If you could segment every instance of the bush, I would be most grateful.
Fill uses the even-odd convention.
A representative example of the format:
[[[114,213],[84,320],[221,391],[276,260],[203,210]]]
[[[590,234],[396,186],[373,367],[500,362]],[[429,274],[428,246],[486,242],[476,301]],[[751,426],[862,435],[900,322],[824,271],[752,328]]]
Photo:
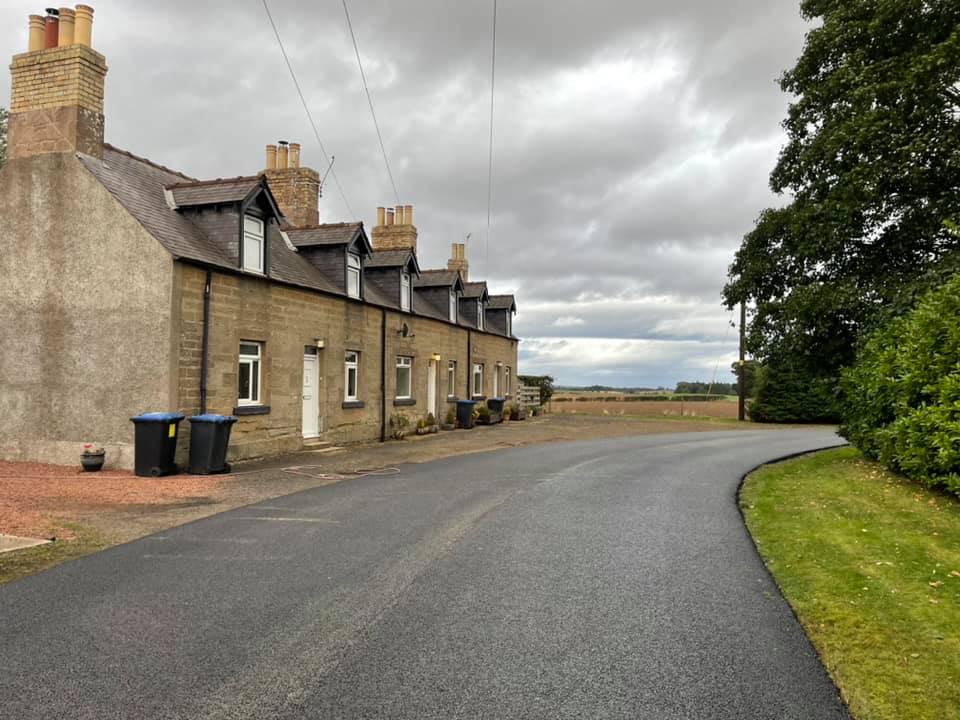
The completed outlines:
[[[748,408],[751,421],[769,423],[836,423],[840,417],[836,381],[821,376],[806,364],[803,358],[789,355],[785,357],[773,359],[756,370],[754,395]]]
[[[903,317],[894,320],[870,336],[860,352],[854,367],[845,372],[842,383],[845,400],[844,422],[840,432],[867,455],[879,460],[892,469],[932,487],[940,487],[960,495],[960,275],[935,291],[922,298],[915,309]]]

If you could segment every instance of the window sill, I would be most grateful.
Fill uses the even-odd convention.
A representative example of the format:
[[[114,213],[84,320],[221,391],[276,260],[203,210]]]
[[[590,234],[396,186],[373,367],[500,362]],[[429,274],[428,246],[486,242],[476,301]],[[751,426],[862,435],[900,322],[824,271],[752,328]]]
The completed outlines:
[[[260,415],[269,414],[271,410],[270,406],[260,405],[246,405],[242,406],[234,407],[233,414],[237,416]]]
[[[412,406],[416,405],[416,399],[412,398],[398,398],[393,401],[393,405],[398,407],[403,406]]]
[[[488,398],[484,395],[474,395],[470,398],[475,401],[483,401],[487,399]]]
[[[452,395],[448,395],[446,399],[448,403],[457,403],[459,400],[458,396]]]
[[[342,409],[360,409],[365,407],[365,403],[362,401],[345,401],[341,404]]]

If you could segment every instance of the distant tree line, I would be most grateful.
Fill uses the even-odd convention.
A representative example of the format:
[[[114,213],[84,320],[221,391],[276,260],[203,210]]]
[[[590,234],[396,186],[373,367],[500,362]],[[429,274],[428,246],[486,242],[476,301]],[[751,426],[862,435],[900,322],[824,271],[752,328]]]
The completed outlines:
[[[518,380],[524,385],[531,387],[537,387],[539,390],[541,405],[547,403],[553,395],[554,391],[554,377],[547,375],[540,376],[528,375],[518,375]]]

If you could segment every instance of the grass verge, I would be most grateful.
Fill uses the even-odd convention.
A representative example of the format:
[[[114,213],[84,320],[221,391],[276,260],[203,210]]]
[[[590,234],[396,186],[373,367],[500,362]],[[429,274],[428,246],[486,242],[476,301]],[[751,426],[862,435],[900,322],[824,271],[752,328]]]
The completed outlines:
[[[844,447],[765,467],[749,475],[742,488],[740,500],[747,524],[764,560],[841,691],[854,717],[860,720],[901,719],[960,719],[960,502],[950,496],[926,490],[866,459],[854,449]]]
[[[0,554],[0,585],[4,584],[59,564],[100,550],[112,544],[100,534],[83,526],[72,524],[65,524],[61,526],[70,530],[74,537],[68,540],[59,540],[53,543]]]

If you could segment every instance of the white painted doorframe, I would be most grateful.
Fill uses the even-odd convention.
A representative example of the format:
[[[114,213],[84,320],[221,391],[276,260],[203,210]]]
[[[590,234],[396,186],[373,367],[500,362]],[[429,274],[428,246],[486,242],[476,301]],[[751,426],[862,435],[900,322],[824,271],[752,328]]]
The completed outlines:
[[[427,408],[428,412],[433,414],[435,418],[438,418],[437,401],[437,362],[432,359],[428,362],[427,385]]]
[[[303,379],[302,398],[303,402],[302,419],[302,434],[305,439],[318,437],[320,433],[319,408],[319,363],[318,354],[304,354],[303,369]]]

